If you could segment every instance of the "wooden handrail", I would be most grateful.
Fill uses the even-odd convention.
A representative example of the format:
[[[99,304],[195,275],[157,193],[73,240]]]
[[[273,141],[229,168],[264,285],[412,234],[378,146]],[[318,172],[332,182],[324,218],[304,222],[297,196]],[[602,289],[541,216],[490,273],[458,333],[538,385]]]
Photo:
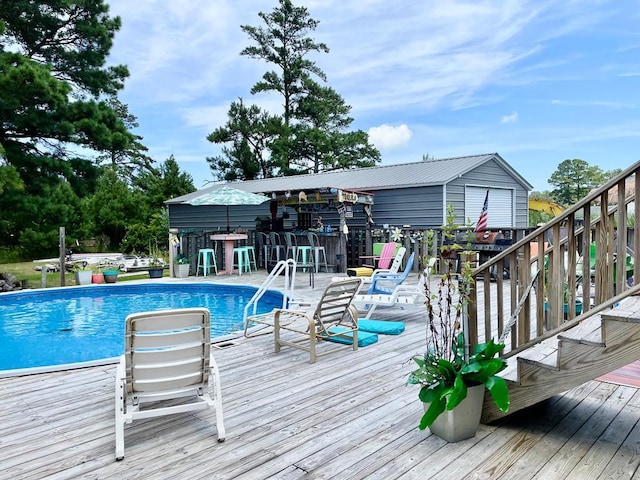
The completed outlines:
[[[631,166],[540,227],[522,238],[472,271],[473,287],[469,309],[469,342],[472,346],[481,340],[502,335],[504,325],[513,324],[505,356],[509,356],[569,328],[582,320],[612,305],[622,298],[640,291],[640,287],[627,285],[625,260],[629,246],[635,252],[640,252],[640,234],[636,236],[634,228],[632,241],[628,244],[627,205],[638,197],[640,189],[640,161]],[[627,180],[635,175],[632,192],[628,197],[625,190]],[[633,279],[640,279],[640,262],[633,262]],[[609,206],[610,195],[613,188],[618,188],[615,205]],[[590,262],[590,251],[592,243],[597,253],[594,266]],[[635,209],[633,219],[636,226],[640,225],[640,209]],[[538,255],[531,257],[531,243],[538,243]],[[510,274],[509,282],[503,281],[500,274],[506,268]],[[591,219],[591,208],[599,204],[599,215]],[[490,281],[491,273],[499,272],[495,287]],[[537,278],[532,278],[532,265],[541,271]],[[576,218],[578,214],[583,214],[583,224]],[[545,240],[553,240],[545,249]],[[576,294],[581,284],[582,295]]]

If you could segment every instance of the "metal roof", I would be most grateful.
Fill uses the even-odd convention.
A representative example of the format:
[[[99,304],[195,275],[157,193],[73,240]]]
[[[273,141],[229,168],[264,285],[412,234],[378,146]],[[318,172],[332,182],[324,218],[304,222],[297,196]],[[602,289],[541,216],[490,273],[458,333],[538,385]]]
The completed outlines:
[[[262,193],[310,190],[331,187],[348,190],[370,191],[446,184],[480,165],[492,160],[496,161],[529,190],[533,187],[496,153],[432,160],[409,163],[325,172],[313,174],[278,177],[230,183],[234,187],[254,193]],[[182,203],[209,190],[219,189],[222,184],[216,184],[193,193],[172,199],[164,203],[171,204]]]

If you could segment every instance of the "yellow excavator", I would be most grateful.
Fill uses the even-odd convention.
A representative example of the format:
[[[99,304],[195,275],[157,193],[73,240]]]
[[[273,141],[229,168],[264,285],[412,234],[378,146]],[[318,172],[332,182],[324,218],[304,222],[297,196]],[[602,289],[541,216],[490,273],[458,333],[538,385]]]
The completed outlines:
[[[565,209],[560,205],[552,201],[548,200],[534,199],[528,199],[528,209],[534,211],[547,213],[555,217],[557,215],[561,213]]]

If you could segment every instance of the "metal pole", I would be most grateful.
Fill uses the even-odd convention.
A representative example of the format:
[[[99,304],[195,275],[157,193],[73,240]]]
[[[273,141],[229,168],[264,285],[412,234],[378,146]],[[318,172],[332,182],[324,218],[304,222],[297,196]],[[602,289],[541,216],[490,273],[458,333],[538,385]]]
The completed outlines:
[[[65,260],[66,255],[65,238],[65,227],[60,227],[59,232],[59,253],[60,275],[60,286],[65,286],[66,261]]]

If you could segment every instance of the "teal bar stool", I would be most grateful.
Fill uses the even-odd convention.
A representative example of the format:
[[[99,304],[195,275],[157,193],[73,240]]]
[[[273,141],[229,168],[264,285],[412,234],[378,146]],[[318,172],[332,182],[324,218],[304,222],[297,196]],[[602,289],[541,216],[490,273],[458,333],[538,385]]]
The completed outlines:
[[[311,265],[315,268],[313,252],[313,249],[311,245],[302,245],[298,243],[298,240],[295,235],[291,234],[294,244],[294,251],[295,259],[296,263],[301,264],[305,266]]]
[[[233,267],[237,267],[239,275],[242,275],[243,271],[247,272],[251,274],[251,263],[250,258],[249,247],[243,246],[233,248],[233,256],[234,260]],[[254,253],[254,266],[255,264],[255,251]]]
[[[249,246],[244,246],[247,252],[250,267],[251,266],[253,266],[253,271],[257,271],[258,268],[257,265],[255,247],[251,245],[247,245]]]
[[[209,276],[212,267],[217,275],[218,275],[216,259],[215,250],[213,249],[208,248],[204,249],[200,249],[198,252],[198,257],[196,275],[197,277],[201,268],[204,276]]]

